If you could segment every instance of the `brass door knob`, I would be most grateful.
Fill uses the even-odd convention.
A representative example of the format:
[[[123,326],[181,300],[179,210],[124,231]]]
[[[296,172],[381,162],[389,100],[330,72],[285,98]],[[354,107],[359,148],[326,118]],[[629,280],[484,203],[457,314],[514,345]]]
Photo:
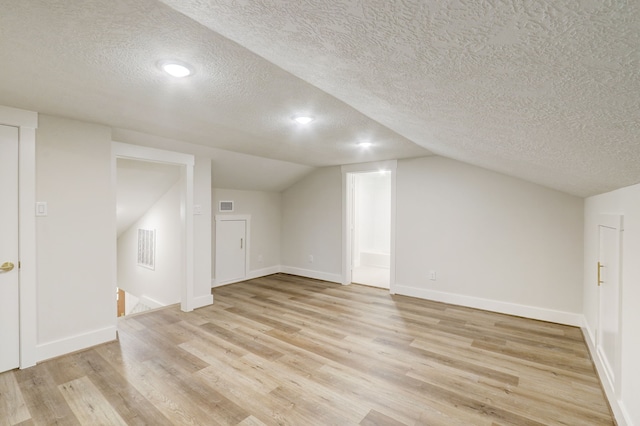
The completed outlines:
[[[0,271],[3,272],[8,272],[14,269],[14,264],[11,262],[5,262],[1,265],[0,266]]]

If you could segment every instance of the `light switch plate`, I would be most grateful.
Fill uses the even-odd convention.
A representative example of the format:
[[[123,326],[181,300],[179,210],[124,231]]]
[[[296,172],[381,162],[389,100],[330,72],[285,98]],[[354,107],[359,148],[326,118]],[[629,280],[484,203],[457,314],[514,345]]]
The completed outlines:
[[[48,213],[47,202],[36,202],[36,213],[35,211],[36,216],[47,216]]]

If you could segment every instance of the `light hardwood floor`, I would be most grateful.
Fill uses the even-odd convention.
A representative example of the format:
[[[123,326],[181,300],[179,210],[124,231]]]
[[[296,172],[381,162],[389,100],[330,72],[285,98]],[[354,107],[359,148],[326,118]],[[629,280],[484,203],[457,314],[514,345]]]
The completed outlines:
[[[613,420],[579,329],[389,294],[386,290],[357,285],[345,286],[280,274],[214,289],[215,305],[184,314],[175,306],[120,319],[118,341],[0,375],[0,424],[41,425],[170,425],[494,425],[611,425]]]

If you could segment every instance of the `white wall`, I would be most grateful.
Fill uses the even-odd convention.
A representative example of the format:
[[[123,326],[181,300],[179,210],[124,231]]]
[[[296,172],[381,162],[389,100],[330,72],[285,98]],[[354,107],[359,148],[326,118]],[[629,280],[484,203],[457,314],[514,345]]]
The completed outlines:
[[[394,292],[577,325],[581,323],[582,289],[583,199],[463,163],[436,156],[399,161],[397,170],[396,281]],[[320,169],[283,192],[283,267],[299,274],[338,281],[341,273],[341,220],[342,202],[340,169],[331,167]],[[437,281],[428,280],[428,270],[436,271]],[[314,255],[314,263],[309,263],[307,255]]]
[[[419,296],[537,318],[580,325],[582,308],[582,285],[583,199],[453,160],[435,156],[399,161],[397,173],[397,220],[396,237],[397,257],[396,292],[404,294]],[[428,277],[428,270],[436,271],[437,281],[431,281]]]
[[[109,128],[40,114],[36,140],[36,200],[48,202],[48,217],[37,217],[37,355],[40,360],[76,350],[115,338],[116,313],[114,264],[115,260],[115,209],[111,185],[111,136]]]
[[[282,259],[283,271],[341,283],[342,263],[342,177],[340,167],[328,167],[316,170],[284,191],[282,195]],[[313,262],[308,261],[310,254],[314,258]]]
[[[275,192],[251,191],[215,188],[212,192],[213,208],[213,215],[251,215],[250,233],[249,278],[277,272],[280,264],[281,244],[281,232],[282,194]],[[230,213],[217,212],[219,201],[234,201],[234,212]],[[215,223],[212,238],[215,254]]]
[[[118,238],[117,243],[118,277],[117,286],[127,292],[143,300],[146,305],[154,308],[181,302],[181,287],[184,283],[181,252],[182,240],[181,201],[184,182],[180,179],[138,220]],[[137,262],[138,238],[138,229],[147,229],[156,230],[155,265],[154,269],[139,266]]]
[[[589,337],[593,346],[598,314],[598,294],[596,265],[598,260],[598,246],[597,219],[599,214],[622,214],[624,218],[624,228],[622,244],[621,304],[621,338],[622,344],[621,361],[621,395],[619,399],[619,407],[629,425],[640,425],[640,406],[637,399],[640,394],[640,335],[638,328],[640,322],[640,184],[604,194],[587,198],[585,202],[584,244],[584,281],[583,285],[584,299],[584,315]],[[615,412],[617,407],[613,406]]]

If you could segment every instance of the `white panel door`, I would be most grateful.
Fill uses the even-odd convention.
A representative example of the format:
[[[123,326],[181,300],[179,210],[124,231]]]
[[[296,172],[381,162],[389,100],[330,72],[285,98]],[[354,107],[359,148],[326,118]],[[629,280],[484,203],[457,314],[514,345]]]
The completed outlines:
[[[220,284],[232,281],[241,280],[246,276],[246,220],[218,220],[216,223],[216,252],[215,269],[216,283]]]
[[[18,268],[18,128],[0,125],[0,186],[1,190],[0,213],[0,372],[19,367],[19,301]]]
[[[607,226],[599,224],[599,262],[598,266],[599,290],[599,319],[597,333],[597,349],[605,367],[606,373],[613,388],[617,389],[618,381],[619,357],[618,346],[620,330],[620,309],[620,228],[615,226]]]

